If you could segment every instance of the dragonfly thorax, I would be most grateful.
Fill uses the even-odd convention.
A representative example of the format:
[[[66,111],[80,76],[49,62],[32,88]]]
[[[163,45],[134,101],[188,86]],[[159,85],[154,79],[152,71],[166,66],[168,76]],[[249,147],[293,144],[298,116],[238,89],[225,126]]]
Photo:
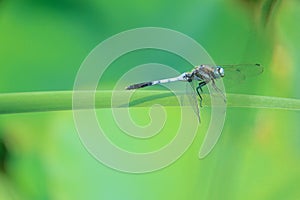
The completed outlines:
[[[204,81],[207,83],[211,81],[211,80],[218,79],[224,77],[225,73],[223,68],[219,66],[201,65],[196,67],[195,67],[191,74],[195,75],[193,76],[194,80],[203,81]]]

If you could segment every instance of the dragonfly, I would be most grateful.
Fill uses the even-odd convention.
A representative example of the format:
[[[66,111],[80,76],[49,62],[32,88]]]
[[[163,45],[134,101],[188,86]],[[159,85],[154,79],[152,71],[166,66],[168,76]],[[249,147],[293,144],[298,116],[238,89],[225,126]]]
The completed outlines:
[[[195,89],[200,101],[200,107],[202,107],[202,103],[203,99],[201,95],[203,92],[203,87],[208,84],[211,83],[216,92],[217,92],[223,96],[225,102],[226,102],[226,98],[222,90],[216,86],[216,80],[220,79],[227,76],[231,79],[240,80],[240,81],[245,79],[249,76],[257,75],[263,72],[263,67],[259,64],[243,64],[221,65],[215,65],[201,64],[203,65],[196,66],[189,72],[185,72],[180,75],[176,77],[168,78],[164,79],[145,82],[133,84],[125,88],[127,90],[131,90],[138,89],[159,84],[163,84],[178,81],[189,82],[193,89],[194,88],[193,81],[197,81],[198,85]],[[200,121],[199,110],[197,101],[191,100],[189,101],[195,105],[193,110],[198,109],[195,111]]]

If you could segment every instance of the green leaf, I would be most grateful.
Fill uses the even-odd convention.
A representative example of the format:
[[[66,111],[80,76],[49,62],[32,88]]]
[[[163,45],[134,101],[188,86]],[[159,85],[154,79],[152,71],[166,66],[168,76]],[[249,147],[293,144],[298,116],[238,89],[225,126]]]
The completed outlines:
[[[61,111],[64,110],[72,110],[72,99],[73,91],[54,91],[52,92],[36,92],[0,94],[0,114],[36,112]],[[166,107],[173,106],[179,106],[178,98],[168,91],[159,91],[143,90],[134,92],[129,103],[125,97],[123,96],[131,91],[114,91],[107,90],[103,91],[95,91],[95,108],[99,109],[103,108],[120,107],[118,108],[131,107],[147,107],[154,104],[159,104]],[[296,99],[264,96],[237,94],[227,94],[227,107],[237,107],[260,108],[296,110],[300,110],[300,100]],[[82,100],[81,98],[78,107],[81,109],[88,109],[92,106],[82,94]],[[210,94],[203,94],[203,106],[210,106]],[[111,98],[113,94],[116,100],[114,105],[111,104]]]

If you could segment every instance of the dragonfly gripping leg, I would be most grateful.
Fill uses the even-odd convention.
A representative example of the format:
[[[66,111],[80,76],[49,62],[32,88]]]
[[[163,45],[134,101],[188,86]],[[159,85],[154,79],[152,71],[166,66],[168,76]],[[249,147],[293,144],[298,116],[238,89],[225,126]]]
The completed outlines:
[[[202,97],[200,93],[200,92],[203,93],[202,87],[206,85],[206,82],[202,81],[204,82],[200,82],[196,89],[198,95],[200,99],[200,107],[202,107]]]

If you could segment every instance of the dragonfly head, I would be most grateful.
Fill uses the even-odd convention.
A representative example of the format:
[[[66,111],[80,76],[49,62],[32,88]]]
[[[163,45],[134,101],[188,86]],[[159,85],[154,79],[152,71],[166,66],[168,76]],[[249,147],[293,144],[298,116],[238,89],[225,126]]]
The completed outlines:
[[[215,74],[219,77],[224,77],[225,73],[223,68],[218,66],[217,68],[216,66],[216,69]]]

